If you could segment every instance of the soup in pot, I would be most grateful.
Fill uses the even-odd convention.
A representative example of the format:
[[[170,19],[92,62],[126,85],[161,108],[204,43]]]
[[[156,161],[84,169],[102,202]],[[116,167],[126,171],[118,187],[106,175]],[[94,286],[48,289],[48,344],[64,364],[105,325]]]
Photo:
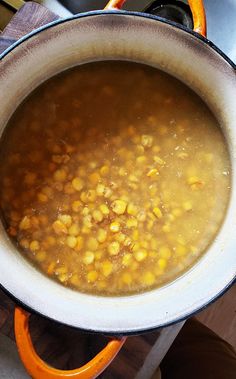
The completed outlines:
[[[158,70],[144,65],[128,62],[109,61],[86,64],[67,71],[47,81],[33,92],[17,110],[9,122],[1,140],[0,195],[1,212],[7,231],[18,247],[22,255],[47,275],[65,285],[86,293],[106,295],[126,295],[146,291],[174,280],[196,263],[215,238],[225,215],[230,192],[230,161],[225,139],[215,118],[205,104],[192,90],[176,79]]]

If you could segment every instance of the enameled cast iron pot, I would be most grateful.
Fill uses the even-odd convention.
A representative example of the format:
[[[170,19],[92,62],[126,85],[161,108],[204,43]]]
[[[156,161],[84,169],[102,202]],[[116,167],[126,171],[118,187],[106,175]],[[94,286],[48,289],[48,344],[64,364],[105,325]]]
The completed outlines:
[[[221,124],[229,147],[232,165],[232,188],[230,201],[224,222],[215,240],[207,251],[194,267],[173,282],[160,288],[137,295],[118,297],[105,297],[83,294],[64,287],[51,280],[32,267],[17,251],[7,236],[4,227],[0,225],[0,285],[19,302],[27,308],[61,323],[86,330],[118,335],[126,335],[165,326],[187,318],[210,303],[225,291],[233,281],[236,273],[236,259],[235,255],[236,237],[236,76],[234,64],[210,42],[204,37],[206,29],[204,11],[201,0],[189,0],[194,22],[194,32],[171,22],[142,13],[117,11],[125,1],[111,0],[105,10],[85,13],[49,24],[24,37],[2,54],[0,66],[0,127],[1,133],[16,108],[29,93],[42,82],[61,71],[73,66],[92,61],[113,59],[140,62],[159,68],[178,78],[199,94],[212,110]],[[78,370],[62,371],[54,369],[45,364],[35,353],[28,330],[28,313],[17,307],[15,314],[15,327],[17,343],[22,360],[31,376],[35,378],[45,379],[69,377],[78,378],[94,378],[103,371],[119,350],[124,342],[125,338],[115,339],[90,362]]]

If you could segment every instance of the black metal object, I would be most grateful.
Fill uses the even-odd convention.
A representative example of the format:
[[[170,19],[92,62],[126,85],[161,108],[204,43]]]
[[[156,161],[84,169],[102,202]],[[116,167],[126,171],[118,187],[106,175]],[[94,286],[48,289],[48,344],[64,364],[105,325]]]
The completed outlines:
[[[172,0],[155,0],[155,1],[148,5],[144,10],[144,12],[158,16],[173,22],[175,22],[184,26],[190,29],[193,29],[193,23],[191,11],[188,5],[182,1]]]

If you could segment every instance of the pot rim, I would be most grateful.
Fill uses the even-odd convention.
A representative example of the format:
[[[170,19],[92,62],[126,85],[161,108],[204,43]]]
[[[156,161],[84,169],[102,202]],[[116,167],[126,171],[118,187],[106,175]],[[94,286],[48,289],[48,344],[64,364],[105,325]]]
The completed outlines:
[[[157,16],[147,14],[140,12],[118,11],[91,11],[69,17],[70,18],[56,20],[37,29],[21,38],[17,41],[0,55],[0,61],[14,49],[25,41],[38,34],[57,25],[72,21],[77,19],[108,14],[112,14],[117,16],[121,15],[134,16],[155,20],[161,23],[170,25],[176,29],[180,29],[186,33],[192,35],[214,50],[219,55],[236,71],[236,65],[216,46],[206,38],[201,36],[195,32],[173,22],[161,18]],[[236,277],[235,275],[225,287],[217,292],[215,296],[211,297],[205,304],[194,310],[186,313],[182,316],[174,318],[172,321],[167,321],[155,327],[139,328],[135,328],[130,331],[118,332],[115,330],[103,331],[90,328],[83,329],[65,322],[57,320],[27,305],[16,297],[0,284],[0,286],[10,297],[27,309],[48,319],[62,323],[68,326],[94,333],[101,333],[111,335],[111,334],[122,335],[131,335],[154,330],[177,323],[197,313],[213,302],[225,293],[227,289],[234,284]]]
[[[118,15],[137,16],[152,19],[164,24],[171,25],[173,28],[180,29],[185,32],[192,35],[198,39],[202,41],[216,52],[225,60],[236,70],[236,64],[219,48],[211,41],[205,37],[194,31],[184,26],[173,21],[168,20],[155,15],[149,14],[142,12],[135,11],[117,10],[94,10],[96,11],[81,12],[83,13],[76,14],[69,17],[59,19],[55,20],[36,29],[22,37],[15,42],[0,54],[0,61],[7,55],[15,48],[33,36],[38,34],[57,25],[72,21],[78,19],[93,16],[108,14]]]
[[[95,330],[91,328],[90,329],[86,329],[68,324],[64,322],[60,321],[49,316],[44,314],[38,310],[34,309],[16,297],[3,286],[0,283],[0,288],[14,303],[32,314],[34,314],[52,322],[63,325],[69,328],[79,330],[83,332],[95,334],[101,334],[110,337],[114,336],[119,338],[126,336],[132,336],[144,334],[154,332],[163,328],[168,327],[187,320],[187,319],[196,315],[201,311],[202,311],[212,304],[224,295],[236,282],[236,275],[229,283],[226,287],[222,289],[219,293],[203,306],[199,307],[198,309],[184,315],[184,316],[177,318],[173,321],[160,324],[156,327],[149,327],[140,329],[138,328],[131,331],[120,332],[112,331],[103,331]]]

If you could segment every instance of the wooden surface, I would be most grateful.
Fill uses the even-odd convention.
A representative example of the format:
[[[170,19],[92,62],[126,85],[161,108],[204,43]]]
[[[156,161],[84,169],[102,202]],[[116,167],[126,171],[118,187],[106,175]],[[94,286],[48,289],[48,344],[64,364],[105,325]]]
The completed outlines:
[[[206,309],[197,315],[197,319],[207,326],[228,342],[236,349],[236,285],[235,285],[220,298]]]
[[[59,16],[55,14],[43,6],[39,4],[32,2],[27,2],[13,17],[2,33],[0,35],[0,54],[8,47],[17,40],[28,33],[35,29],[59,18]]]

